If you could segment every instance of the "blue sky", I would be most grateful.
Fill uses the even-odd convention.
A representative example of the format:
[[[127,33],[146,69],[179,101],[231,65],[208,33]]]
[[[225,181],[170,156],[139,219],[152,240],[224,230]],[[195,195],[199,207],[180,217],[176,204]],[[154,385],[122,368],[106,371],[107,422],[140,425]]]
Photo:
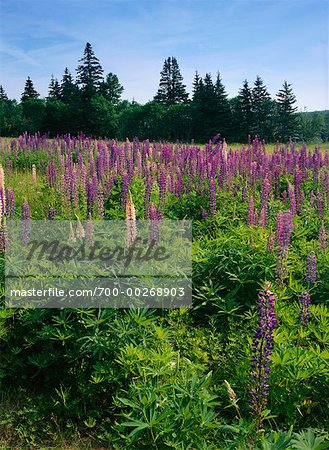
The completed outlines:
[[[74,76],[78,61],[82,56],[86,41],[90,42],[106,73],[111,71],[117,74],[125,89],[123,98],[145,102],[153,97],[158,87],[160,73],[165,58],[172,55],[177,58],[187,89],[191,91],[195,69],[203,76],[207,71],[214,75],[219,71],[230,97],[237,95],[245,77],[252,85],[257,75],[261,76],[273,97],[281,87],[284,80],[291,82],[298,101],[298,107],[313,110],[329,109],[328,90],[328,21],[329,0],[136,0],[0,0],[0,79],[9,97],[19,99],[27,76],[31,76],[35,86],[42,96],[46,96],[51,74],[60,79],[66,65]]]

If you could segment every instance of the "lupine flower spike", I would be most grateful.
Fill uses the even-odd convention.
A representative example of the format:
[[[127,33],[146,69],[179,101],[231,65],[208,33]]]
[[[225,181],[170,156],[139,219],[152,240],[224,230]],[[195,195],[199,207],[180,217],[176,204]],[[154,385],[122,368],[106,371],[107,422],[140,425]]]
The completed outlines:
[[[312,283],[312,284],[316,282],[316,256],[314,252],[311,252],[307,257],[306,271],[306,275],[305,280],[307,283]]]
[[[36,168],[36,166],[34,163],[32,166],[32,179],[35,184],[37,180]]]
[[[126,205],[126,239],[127,245],[128,247],[132,246],[136,239],[137,234],[136,221],[136,213],[135,208],[130,191],[128,193],[128,197]]]
[[[77,217],[77,221],[76,236],[78,238],[84,238],[85,236],[85,231],[81,222],[79,218],[79,217],[75,216]]]
[[[327,238],[326,231],[324,226],[324,222],[322,221],[321,227],[319,233],[318,243],[319,247],[321,250],[325,251],[327,247]]]
[[[270,361],[270,356],[272,352],[273,342],[273,334],[276,327],[276,317],[274,309],[275,303],[275,296],[270,290],[270,285],[267,285],[264,291],[259,293],[258,302],[258,325],[254,337],[252,348],[251,381],[250,398],[250,402],[252,414],[255,419],[257,430],[261,426],[263,418],[263,413],[266,408],[268,399],[269,391]]]
[[[300,298],[300,312],[299,317],[298,319],[302,326],[306,326],[308,324],[310,315],[310,305],[311,301],[309,292],[303,292]]]

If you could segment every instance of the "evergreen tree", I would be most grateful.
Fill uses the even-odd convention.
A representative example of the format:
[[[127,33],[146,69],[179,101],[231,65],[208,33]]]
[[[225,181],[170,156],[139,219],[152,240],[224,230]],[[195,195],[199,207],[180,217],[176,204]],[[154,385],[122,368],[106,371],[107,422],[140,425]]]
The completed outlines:
[[[0,85],[0,101],[3,101],[8,100],[8,97],[2,85]]]
[[[279,137],[283,142],[290,138],[296,130],[296,122],[297,118],[295,114],[298,108],[293,105],[296,103],[296,98],[293,93],[291,85],[284,81],[282,89],[278,91],[277,95],[278,115],[278,133]]]
[[[201,77],[199,75],[198,71],[196,71],[193,83],[193,96],[192,100],[195,100],[195,98],[202,89],[203,85],[203,81]]]
[[[196,74],[193,85],[192,114],[192,136],[195,140],[200,141],[208,140],[218,133],[218,130],[216,124],[216,115],[218,106],[213,81],[210,73],[206,74],[202,81],[197,72]]]
[[[272,137],[273,131],[272,115],[274,112],[273,103],[265,85],[262,79],[257,75],[252,92],[252,102],[253,124],[252,130],[254,134],[258,134],[260,138],[269,139]]]
[[[240,134],[239,139],[243,139],[246,140],[247,136],[251,133],[252,117],[252,92],[250,88],[247,80],[245,80],[242,87],[239,91],[238,97],[237,114],[240,115],[238,119],[240,123]]]
[[[61,98],[61,89],[60,85],[58,81],[52,74],[51,79],[51,80],[48,91],[48,100],[60,100]]]
[[[122,93],[124,89],[122,85],[120,83],[118,77],[114,74],[110,72],[106,77],[106,80],[101,84],[100,88],[100,92],[103,96],[104,97],[114,105],[118,104],[120,100],[121,96]]]
[[[72,76],[67,67],[66,67],[63,75],[62,80],[60,85],[61,99],[64,103],[72,103],[73,99],[77,97],[78,93],[78,88],[76,84],[75,84]]]
[[[224,86],[220,77],[219,71],[218,71],[216,81],[214,87],[214,91],[216,103],[216,110],[214,118],[217,131],[219,131],[223,136],[227,138],[229,136],[232,125],[232,117],[227,94]]]
[[[30,77],[28,77],[26,81],[24,91],[21,96],[21,102],[24,102],[28,100],[35,99],[39,97],[39,93],[34,89],[33,83]]]
[[[81,87],[84,99],[88,101],[94,94],[98,92],[101,82],[103,79],[103,70],[98,59],[95,55],[91,45],[88,41],[85,47],[83,58],[82,57],[79,61],[80,64],[77,69],[77,82]]]
[[[163,69],[160,74],[161,75],[158,92],[154,98],[156,102],[165,104],[166,105],[173,105],[182,103],[186,103],[188,99],[188,93],[186,93],[186,87],[183,83],[183,78],[180,72],[179,66],[176,58],[172,57],[168,57],[164,63]]]

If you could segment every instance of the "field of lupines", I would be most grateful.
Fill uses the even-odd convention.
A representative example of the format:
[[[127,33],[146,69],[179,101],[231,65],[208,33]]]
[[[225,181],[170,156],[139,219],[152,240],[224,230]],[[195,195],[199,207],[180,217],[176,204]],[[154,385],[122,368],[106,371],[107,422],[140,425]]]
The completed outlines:
[[[8,309],[3,305],[0,311],[1,448],[198,449],[293,449],[316,450],[328,448],[329,348],[329,251],[326,246],[329,223],[329,150],[292,144],[274,146],[270,151],[256,139],[233,149],[219,139],[204,146],[153,142],[96,140],[84,136],[49,139],[45,136],[22,135],[17,139],[2,139],[0,180],[1,260],[3,270],[7,219],[22,220],[25,225],[34,219],[65,220],[88,220],[90,236],[93,219],[159,220],[193,219],[193,307],[189,309],[153,310],[139,309]]]

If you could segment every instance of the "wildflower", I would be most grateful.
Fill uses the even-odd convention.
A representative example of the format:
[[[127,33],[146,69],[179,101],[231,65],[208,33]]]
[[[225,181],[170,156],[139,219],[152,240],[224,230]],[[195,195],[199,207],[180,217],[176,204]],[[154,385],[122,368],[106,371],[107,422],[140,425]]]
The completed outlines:
[[[158,216],[156,208],[154,204],[152,203],[149,208],[148,217],[151,223],[150,238],[151,244],[154,245],[157,243],[158,239]]]
[[[301,325],[305,326],[308,324],[310,315],[310,305],[311,301],[309,292],[303,292],[300,298],[300,313],[298,319],[298,320],[301,324]]]
[[[32,166],[32,179],[35,184],[37,180],[36,168],[36,166],[34,163]]]
[[[309,283],[315,283],[316,281],[316,256],[314,252],[311,252],[307,257],[306,270],[306,274],[305,281]]]
[[[125,209],[127,200],[128,192],[128,176],[127,172],[124,172],[122,175],[122,179],[121,194],[121,199],[122,205]]]
[[[266,176],[262,181],[262,187],[261,200],[261,204],[263,208],[266,205],[270,191],[271,187],[271,184],[269,178]]]
[[[321,228],[320,228],[318,241],[319,247],[320,249],[325,251],[327,246],[327,238],[326,231],[324,226],[324,222],[322,220]]]
[[[261,228],[266,228],[267,219],[268,211],[267,204],[265,203],[262,208],[261,210],[260,219],[260,225],[263,227]]]
[[[2,204],[1,205],[1,209],[2,215],[4,215],[6,210],[6,206],[5,187],[5,179],[4,170],[1,164],[0,165],[0,195]]]
[[[208,213],[203,207],[201,210],[202,217],[203,219],[207,219],[208,217]]]
[[[12,188],[7,188],[6,193],[6,216],[10,218],[14,216],[15,212],[15,199],[14,192]]]
[[[224,380],[224,382],[226,386],[229,398],[232,405],[236,410],[238,416],[240,420],[241,418],[241,416],[238,404],[238,399],[235,392],[230,385],[227,380]]]
[[[52,207],[50,207],[48,213],[48,220],[54,220],[56,213],[55,209]]]
[[[137,234],[136,223],[136,213],[135,208],[130,191],[129,190],[128,199],[126,205],[126,239],[127,245],[128,247],[132,246],[136,239]]]
[[[252,196],[249,200],[248,209],[247,224],[250,226],[255,225],[255,217],[254,200]]]
[[[216,183],[215,179],[212,178],[210,181],[210,197],[209,202],[211,216],[216,214]]]
[[[276,270],[277,280],[279,284],[282,284],[286,273],[286,265],[289,245],[293,228],[292,216],[292,212],[290,211],[279,212],[277,217],[276,238],[278,247],[277,248],[277,268]]]
[[[91,215],[93,214],[94,200],[94,184],[92,180],[88,180],[87,183],[87,212],[90,216]]]
[[[252,353],[250,402],[252,414],[255,418],[257,428],[259,428],[262,422],[262,413],[265,409],[267,405],[269,390],[270,360],[270,356],[272,352],[273,342],[273,334],[276,327],[276,318],[274,309],[275,303],[275,295],[268,289],[259,293],[258,302],[258,326],[256,329],[252,346]]]
[[[85,236],[85,231],[81,222],[79,218],[77,216],[77,220],[76,237],[79,238],[84,238]]]

